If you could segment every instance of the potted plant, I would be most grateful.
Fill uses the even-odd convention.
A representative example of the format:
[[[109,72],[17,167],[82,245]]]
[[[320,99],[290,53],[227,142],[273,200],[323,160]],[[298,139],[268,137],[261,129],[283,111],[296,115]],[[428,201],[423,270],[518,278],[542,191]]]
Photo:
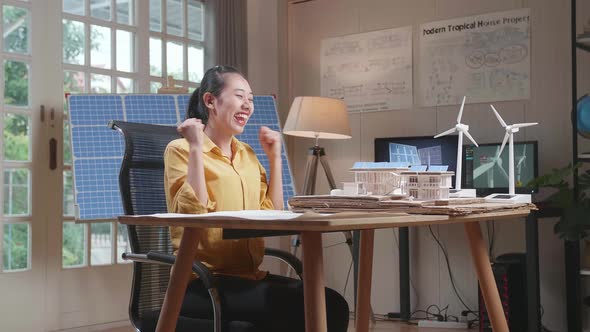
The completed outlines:
[[[587,268],[590,268],[590,238],[587,237],[590,233],[590,170],[582,171],[578,176],[578,185],[579,191],[577,200],[574,199],[573,189],[568,180],[571,176],[574,170],[580,168],[581,164],[574,165],[570,164],[562,169],[554,169],[549,173],[536,178],[527,185],[533,187],[547,187],[554,188],[555,193],[549,197],[548,202],[550,206],[561,210],[561,217],[554,227],[554,232],[561,238],[572,241],[585,240],[585,250],[582,265]]]

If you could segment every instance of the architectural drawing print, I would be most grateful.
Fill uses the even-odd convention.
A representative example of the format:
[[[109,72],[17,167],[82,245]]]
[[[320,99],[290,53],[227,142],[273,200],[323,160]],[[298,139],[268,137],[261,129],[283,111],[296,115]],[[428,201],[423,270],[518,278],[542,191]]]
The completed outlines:
[[[490,101],[529,99],[530,93],[530,38],[529,9],[519,9],[506,12],[494,13],[423,24],[420,28],[420,57],[418,95],[419,104],[423,106],[432,106],[458,104],[463,95],[468,95],[470,103],[492,102]]]
[[[350,112],[360,112],[383,111],[411,108],[413,100],[412,84],[412,27],[404,27],[370,32],[322,40],[321,63],[321,95],[344,100]]]

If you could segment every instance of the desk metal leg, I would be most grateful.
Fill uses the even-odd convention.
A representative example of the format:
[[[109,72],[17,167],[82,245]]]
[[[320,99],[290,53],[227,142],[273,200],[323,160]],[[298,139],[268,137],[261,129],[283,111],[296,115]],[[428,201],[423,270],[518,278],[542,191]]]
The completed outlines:
[[[198,234],[198,230],[194,228],[185,227],[175,263],[171,273],[170,279],[157,325],[156,332],[167,332],[175,330],[183,299],[186,291],[186,287],[189,281],[193,263],[197,249]]]
[[[467,235],[480,286],[485,303],[492,326],[493,332],[509,332],[506,319],[493,273],[491,267],[486,245],[483,239],[480,227],[478,222],[468,222],[464,224]]]
[[[411,316],[410,278],[410,267],[409,232],[409,227],[403,227],[399,229],[399,278],[400,286],[399,284],[400,292],[400,318],[403,320],[410,320]]]
[[[318,232],[302,232],[301,235],[303,259],[303,281],[304,291],[305,321],[306,331],[323,332],[327,332],[326,304],[325,297],[323,259],[322,234]]]
[[[579,241],[572,241],[564,240],[565,256],[565,270],[566,292],[566,305],[568,332],[577,332],[582,331],[582,317],[581,286],[579,273],[580,265],[580,246]]]
[[[539,262],[538,231],[538,222],[536,212],[532,211],[526,218],[526,264],[527,286],[527,293],[528,305],[527,309],[528,330],[530,332],[537,332],[541,331],[540,298]]]
[[[370,307],[372,272],[374,241],[374,229],[360,231],[360,242],[359,265],[358,283],[359,283],[356,308],[356,332],[369,332]]]

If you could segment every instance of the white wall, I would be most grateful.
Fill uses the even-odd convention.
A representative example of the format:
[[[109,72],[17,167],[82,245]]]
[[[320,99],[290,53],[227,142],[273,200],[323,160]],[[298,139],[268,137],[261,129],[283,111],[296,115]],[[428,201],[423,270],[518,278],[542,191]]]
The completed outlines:
[[[564,165],[571,159],[570,96],[570,70],[569,1],[539,0],[318,0],[288,5],[285,0],[248,0],[250,81],[257,92],[278,93],[279,111],[284,122],[291,100],[297,95],[320,95],[320,41],[325,38],[382,29],[411,25],[416,29],[421,23],[451,18],[527,7],[531,9],[531,99],[526,101],[496,102],[507,122],[537,121],[542,124],[519,133],[518,140],[539,140],[540,174]],[[332,170],[337,182],[350,180],[351,176],[347,170],[354,161],[372,161],[374,157],[373,142],[378,137],[433,135],[448,127],[456,116],[457,106],[427,108],[415,107],[411,110],[350,115],[353,137],[350,141],[322,142],[331,160]],[[413,309],[424,309],[429,305],[450,306],[449,313],[457,315],[462,308],[451,288],[444,258],[426,228],[412,229],[412,259],[411,278],[416,290],[412,290]],[[541,298],[545,313],[543,319],[544,325],[553,330],[565,330],[565,300],[562,244],[552,232],[555,220],[542,219],[540,223]],[[376,233],[372,297],[374,312],[382,314],[399,311],[398,268],[398,248],[392,230],[383,230]],[[441,226],[433,228],[449,250],[452,268],[460,292],[472,308],[477,308],[477,284],[463,229],[459,226]],[[468,104],[463,118],[482,143],[499,141],[503,134],[492,114],[481,104]],[[351,255],[343,244],[325,250],[327,284],[343,293]],[[524,250],[524,220],[496,222],[496,238],[495,255]],[[302,184],[306,150],[313,143],[304,139],[287,138],[290,161],[297,183]],[[343,242],[343,237],[339,233],[324,236],[324,246]],[[579,55],[580,69],[587,71],[590,66],[590,55]],[[590,90],[590,78],[579,77],[581,92]],[[585,1],[578,1],[579,13],[588,12],[590,5]],[[319,191],[327,192],[327,182],[319,176]],[[352,305],[351,280],[345,294]],[[418,37],[414,33],[414,54],[418,53]],[[414,74],[420,64],[414,56]],[[579,22],[590,19],[580,15]]]
[[[278,29],[278,14],[279,3],[276,1],[258,0],[247,0],[247,30],[248,45],[256,45],[248,47],[248,79],[253,90],[256,95],[273,95],[278,96],[279,92],[279,53],[278,40],[279,36]],[[285,266],[280,264],[278,260],[266,259],[260,269],[268,270],[274,273],[285,273]],[[266,247],[280,248],[285,241],[278,237],[264,239]]]

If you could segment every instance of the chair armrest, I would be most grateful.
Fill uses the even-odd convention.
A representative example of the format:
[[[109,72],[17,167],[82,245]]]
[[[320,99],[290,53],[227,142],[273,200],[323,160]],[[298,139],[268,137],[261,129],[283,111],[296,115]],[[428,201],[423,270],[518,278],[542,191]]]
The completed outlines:
[[[155,264],[174,265],[176,258],[174,255],[151,251],[146,254],[123,253],[121,257],[125,260],[130,260],[136,262],[153,263]],[[196,261],[193,262],[192,271],[197,274],[202,281],[205,288],[209,290],[215,287],[215,279],[213,275],[207,267],[201,262]]]
[[[192,271],[197,274],[208,291],[212,302],[213,310],[214,332],[220,332],[222,324],[221,313],[221,300],[217,289],[215,286],[215,278],[208,268],[202,263],[197,261],[193,261]],[[121,257],[125,260],[129,260],[137,262],[168,265],[173,266],[176,260],[176,256],[173,255],[150,251],[146,254],[123,253]]]
[[[288,264],[297,274],[301,279],[303,271],[303,266],[301,261],[294,255],[286,251],[281,250],[272,248],[265,248],[265,256],[273,257],[281,260]]]

